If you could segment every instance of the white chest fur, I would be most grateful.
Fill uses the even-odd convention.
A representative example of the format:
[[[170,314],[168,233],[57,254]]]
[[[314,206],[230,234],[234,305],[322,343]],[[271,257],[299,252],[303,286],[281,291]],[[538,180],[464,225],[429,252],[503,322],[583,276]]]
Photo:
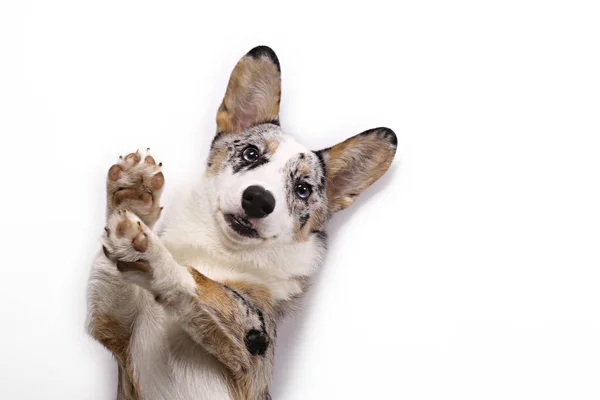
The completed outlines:
[[[192,266],[209,278],[221,282],[233,280],[244,280],[259,283],[269,288],[275,300],[287,299],[303,290],[293,277],[310,275],[318,264],[318,250],[313,242],[275,246],[269,248],[240,250],[227,247],[222,243],[210,206],[210,199],[199,190],[192,189],[179,196],[163,219],[160,235],[162,240],[180,265]],[[149,399],[187,399],[191,398],[211,400],[230,399],[225,378],[224,366],[194,342],[168,317],[147,291],[140,291],[142,310],[137,320],[132,340],[131,354],[143,397]]]
[[[222,365],[218,361],[190,339],[177,324],[171,322],[168,316],[164,312],[154,301],[148,293],[143,292],[143,300],[144,306],[141,313],[136,321],[136,325],[132,340],[131,353],[135,370],[137,371],[142,398],[152,400],[175,399],[229,400],[230,398],[225,379],[225,372]]]
[[[265,246],[247,247],[241,248],[226,244],[215,220],[213,206],[209,196],[210,190],[203,190],[199,187],[182,192],[165,216],[160,231],[161,238],[174,257],[180,264],[193,267],[211,279],[221,282],[241,279],[267,286],[270,290],[274,300],[286,299],[301,292],[301,288],[294,278],[300,276],[310,276],[321,262],[322,250],[315,241],[282,243]]]

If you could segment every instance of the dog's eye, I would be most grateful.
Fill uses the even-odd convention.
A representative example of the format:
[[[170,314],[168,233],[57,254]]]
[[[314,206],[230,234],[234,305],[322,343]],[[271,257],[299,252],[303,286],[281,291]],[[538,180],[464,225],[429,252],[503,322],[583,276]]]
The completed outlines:
[[[312,191],[312,186],[306,183],[300,183],[296,185],[295,191],[297,196],[303,199],[307,199],[310,195]]]
[[[255,162],[259,159],[260,155],[259,150],[254,146],[249,146],[244,149],[242,153],[242,157],[246,162],[250,162],[251,163]]]

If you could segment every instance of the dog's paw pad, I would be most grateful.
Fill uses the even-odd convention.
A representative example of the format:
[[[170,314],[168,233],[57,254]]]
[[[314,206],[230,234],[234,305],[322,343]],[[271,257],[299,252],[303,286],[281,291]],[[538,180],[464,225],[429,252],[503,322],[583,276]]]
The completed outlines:
[[[145,164],[148,165],[153,166],[157,164],[155,160],[151,155],[147,155],[144,160]],[[149,152],[149,149],[148,150]]]
[[[125,158],[125,161],[128,165],[133,166],[137,165],[141,160],[141,156],[138,150],[134,153],[132,153],[128,154]]]
[[[132,213],[126,210],[118,210],[109,218],[108,225],[103,236],[103,249],[104,253],[107,257],[116,261],[122,261],[131,262],[138,261],[148,249],[150,244],[150,233],[148,229],[139,218]]]
[[[108,176],[111,181],[116,181],[122,176],[123,172],[123,168],[119,165],[114,164],[109,170],[108,175]]]
[[[107,187],[109,208],[113,210],[120,208],[130,210],[141,218],[145,223],[152,225],[160,215],[160,197],[166,181],[162,171],[162,163],[157,163],[153,156],[149,155],[149,148],[144,153],[137,151],[120,157],[118,163],[110,167],[108,171]]]

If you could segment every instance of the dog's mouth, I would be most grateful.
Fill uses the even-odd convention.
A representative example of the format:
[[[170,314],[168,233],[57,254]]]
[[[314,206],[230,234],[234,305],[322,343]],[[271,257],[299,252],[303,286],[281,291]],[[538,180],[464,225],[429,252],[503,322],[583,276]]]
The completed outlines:
[[[229,227],[237,233],[242,236],[250,238],[260,238],[259,234],[252,223],[244,217],[240,215],[228,214],[224,214],[224,218]]]

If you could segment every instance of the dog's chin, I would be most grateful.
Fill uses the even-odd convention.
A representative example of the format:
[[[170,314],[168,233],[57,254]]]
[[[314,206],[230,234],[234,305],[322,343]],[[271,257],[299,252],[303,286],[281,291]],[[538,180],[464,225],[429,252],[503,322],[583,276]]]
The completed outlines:
[[[247,218],[242,215],[238,214],[225,213],[221,212],[221,217],[223,222],[222,225],[224,232],[229,238],[238,243],[247,243],[252,242],[254,243],[262,238],[256,228]]]

